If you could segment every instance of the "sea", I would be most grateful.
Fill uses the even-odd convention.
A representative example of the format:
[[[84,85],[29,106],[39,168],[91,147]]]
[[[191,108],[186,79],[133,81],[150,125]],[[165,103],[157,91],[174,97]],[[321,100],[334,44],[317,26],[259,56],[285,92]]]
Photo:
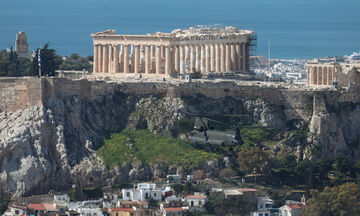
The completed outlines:
[[[50,47],[55,49],[58,54],[65,56],[76,53],[82,56],[88,56],[93,54],[92,38],[89,34],[115,28],[118,34],[142,34],[158,32],[170,32],[175,29],[184,28],[200,25],[212,25],[217,24],[234,26],[243,29],[253,30],[257,36],[257,46],[252,54],[268,56],[269,46],[271,58],[288,59],[308,59],[332,56],[341,56],[360,51],[360,1],[356,0],[202,0],[30,0],[0,0],[0,50],[14,46],[16,34],[20,31],[26,31],[30,50],[37,49],[41,44],[50,43]]]

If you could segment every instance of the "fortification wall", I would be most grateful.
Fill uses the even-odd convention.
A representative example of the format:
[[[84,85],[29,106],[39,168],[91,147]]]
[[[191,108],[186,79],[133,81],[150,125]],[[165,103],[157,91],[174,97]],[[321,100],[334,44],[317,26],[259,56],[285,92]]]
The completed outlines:
[[[62,97],[74,95],[80,95],[83,99],[95,100],[100,99],[105,95],[112,94],[119,92],[126,94],[139,95],[150,95],[162,97],[180,97],[188,95],[195,95],[200,94],[210,98],[233,97],[240,99],[255,99],[260,98],[270,104],[282,107],[288,119],[308,119],[311,114],[308,110],[312,110],[314,93],[321,92],[328,98],[328,103],[349,102],[360,102],[360,94],[356,91],[345,91],[341,92],[337,91],[301,90],[294,90],[283,88],[264,87],[255,85],[251,86],[239,85],[234,82],[219,82],[221,83],[207,82],[179,83],[153,82],[140,82],[110,83],[103,81],[73,80],[62,78],[43,78],[28,77],[24,78],[0,78],[0,111],[13,111],[36,105],[41,105],[43,101],[57,96]]]
[[[29,77],[27,78],[0,78],[0,111],[14,111],[19,109],[23,109],[27,107],[36,105],[40,105],[43,97],[42,92],[43,94],[43,82],[38,78]]]

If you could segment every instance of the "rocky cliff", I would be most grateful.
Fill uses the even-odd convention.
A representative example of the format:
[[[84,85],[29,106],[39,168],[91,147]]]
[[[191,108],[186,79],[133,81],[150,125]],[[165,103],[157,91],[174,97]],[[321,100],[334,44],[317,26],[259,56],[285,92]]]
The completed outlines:
[[[119,183],[129,180],[148,179],[154,176],[163,177],[167,172],[185,174],[181,167],[165,167],[160,164],[151,167],[140,162],[107,169],[95,150],[103,144],[103,140],[109,132],[116,132],[125,128],[138,129],[147,129],[156,134],[176,136],[176,121],[198,115],[214,116],[240,115],[242,124],[247,125],[259,124],[265,127],[277,128],[285,131],[310,129],[306,141],[283,142],[278,145],[286,146],[292,152],[305,157],[323,156],[332,157],[339,151],[353,154],[354,148],[358,146],[359,136],[357,132],[360,126],[360,105],[354,97],[348,98],[350,93],[333,91],[312,91],[280,89],[238,85],[231,82],[223,83],[194,83],[190,84],[144,83],[124,83],[120,84],[103,82],[73,81],[61,79],[43,79],[36,94],[40,96],[37,102],[29,91],[19,96],[18,89],[6,86],[7,91],[18,100],[28,101],[20,107],[9,104],[9,99],[2,101],[0,117],[0,184],[17,196],[46,192],[51,189],[61,190],[67,189],[76,182],[80,182],[85,186]],[[203,164],[197,169],[206,170],[209,175],[216,175],[221,167],[230,166],[228,157]],[[25,82],[21,79],[21,86]],[[25,92],[26,87],[20,91]]]

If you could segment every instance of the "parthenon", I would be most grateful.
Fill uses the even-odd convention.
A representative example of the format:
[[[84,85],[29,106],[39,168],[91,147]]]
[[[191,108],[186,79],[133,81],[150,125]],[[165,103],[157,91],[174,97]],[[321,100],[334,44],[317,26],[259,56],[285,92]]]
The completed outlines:
[[[216,72],[240,72],[249,70],[249,48],[251,39],[252,31],[248,30],[239,30],[233,27],[217,28],[204,27],[200,28],[192,27],[188,29],[179,29],[175,30],[170,33],[160,33],[141,35],[116,35],[114,30],[109,30],[102,32],[92,34],[94,47],[94,61],[93,70],[94,74],[108,75],[145,74],[160,76],[182,74],[190,73],[195,70],[205,74]]]

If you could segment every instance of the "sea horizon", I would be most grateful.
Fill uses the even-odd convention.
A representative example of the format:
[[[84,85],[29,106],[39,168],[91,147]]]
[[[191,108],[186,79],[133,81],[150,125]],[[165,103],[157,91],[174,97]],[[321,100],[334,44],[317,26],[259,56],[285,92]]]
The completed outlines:
[[[100,2],[93,0],[82,2],[65,0],[60,2],[40,0],[32,2],[24,0],[3,0],[0,10],[0,49],[3,50],[14,45],[16,34],[20,31],[26,31],[30,50],[35,50],[42,44],[50,42],[50,47],[55,49],[61,56],[68,56],[74,53],[84,56],[93,55],[92,38],[89,34],[115,28],[118,34],[143,34],[159,32],[170,32],[175,29],[184,28],[199,25],[205,25],[220,24],[254,31],[258,38],[256,50],[252,55],[268,56],[268,41],[271,40],[271,58],[282,59],[310,59],[331,56],[343,56],[360,51],[360,16],[356,10],[360,7],[360,3],[348,0],[342,1],[332,0],[328,1],[320,0],[316,2],[306,0],[299,2],[290,2],[283,0],[275,0],[270,2],[263,0],[253,2],[230,0],[200,0],[194,1],[186,0],[179,2],[164,0],[156,0],[149,2],[144,0],[126,1],[117,1],[107,0]],[[336,12],[342,9],[342,13]]]

